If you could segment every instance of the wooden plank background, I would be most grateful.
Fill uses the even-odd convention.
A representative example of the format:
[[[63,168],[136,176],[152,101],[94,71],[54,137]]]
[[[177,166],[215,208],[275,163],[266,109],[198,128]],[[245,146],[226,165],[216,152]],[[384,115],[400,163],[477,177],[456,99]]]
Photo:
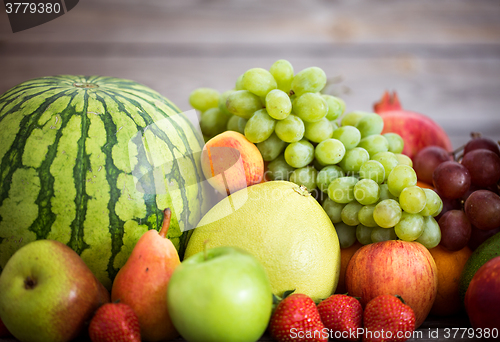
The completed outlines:
[[[237,77],[251,67],[269,68],[276,59],[288,59],[297,71],[310,66],[320,66],[334,82],[328,91],[345,98],[348,110],[371,110],[373,104],[385,90],[396,90],[405,108],[426,114],[434,119],[448,132],[455,148],[465,143],[472,130],[500,141],[500,5],[498,1],[432,0],[405,1],[387,0],[234,0],[230,1],[214,0],[82,0],[73,10],[58,19],[35,28],[13,34],[2,5],[0,13],[0,93],[28,79],[55,74],[98,74],[132,79],[147,85],[171,99],[182,110],[189,110],[188,96],[193,89],[203,86],[212,87],[222,92],[233,87]],[[444,327],[467,326],[467,318],[460,317],[444,320],[429,319],[424,326],[424,338],[428,329],[439,327],[442,338]]]

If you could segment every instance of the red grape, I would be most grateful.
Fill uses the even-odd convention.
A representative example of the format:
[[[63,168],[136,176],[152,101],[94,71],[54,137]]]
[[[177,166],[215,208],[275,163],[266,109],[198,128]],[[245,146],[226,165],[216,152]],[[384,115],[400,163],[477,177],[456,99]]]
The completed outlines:
[[[446,161],[452,160],[451,155],[444,149],[438,146],[427,146],[418,152],[413,159],[413,167],[417,175],[418,179],[429,184],[432,184],[432,176],[433,172],[438,165]]]
[[[499,196],[492,192],[487,190],[477,190],[470,195],[467,199],[464,206],[465,212],[471,224],[480,229],[487,230],[494,229],[500,226],[500,196]]]
[[[471,151],[478,149],[486,149],[491,151],[500,156],[500,150],[499,146],[496,142],[491,139],[482,137],[478,137],[480,138],[475,138],[469,141],[464,147],[464,155],[468,154]]]
[[[443,208],[439,215],[436,216],[435,219],[437,221],[447,212],[451,210],[460,210],[462,209],[462,205],[460,200],[458,199],[449,199],[445,197],[440,195],[441,198],[443,203]]]
[[[462,210],[452,210],[445,213],[438,221],[441,231],[441,239],[440,244],[445,248],[451,251],[458,251],[466,246],[471,236],[471,225],[465,214]]]
[[[471,151],[464,156],[462,160],[462,165],[468,169],[471,177],[471,183],[483,187],[492,185],[496,183],[500,180],[500,157],[490,150],[484,149],[477,149],[472,151]]]
[[[489,230],[485,230],[479,229],[473,226],[472,225],[471,236],[468,243],[469,248],[473,251],[478,247],[485,241],[490,237],[500,232],[500,227],[493,229]]]
[[[451,199],[457,199],[462,197],[470,187],[471,181],[470,175],[468,169],[459,163],[454,161],[446,161],[437,166],[433,173],[433,182],[434,186],[441,196]]]

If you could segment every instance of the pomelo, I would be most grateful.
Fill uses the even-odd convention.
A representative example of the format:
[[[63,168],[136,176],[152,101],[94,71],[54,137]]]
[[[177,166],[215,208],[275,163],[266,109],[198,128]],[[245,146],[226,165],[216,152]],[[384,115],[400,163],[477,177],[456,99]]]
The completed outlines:
[[[191,236],[185,254],[187,258],[203,250],[205,241],[207,241],[207,248],[222,246],[237,246],[253,254],[263,265],[270,279],[273,293],[281,297],[285,291],[295,289],[295,293],[304,293],[316,301],[326,298],[334,293],[339,280],[340,262],[340,250],[338,238],[334,226],[321,206],[306,190],[293,183],[286,181],[272,181],[254,185],[241,190],[225,198],[211,209],[201,220]]]

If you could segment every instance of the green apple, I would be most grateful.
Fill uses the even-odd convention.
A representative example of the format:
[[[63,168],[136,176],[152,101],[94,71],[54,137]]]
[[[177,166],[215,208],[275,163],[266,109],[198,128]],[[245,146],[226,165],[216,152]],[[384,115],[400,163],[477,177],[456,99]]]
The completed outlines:
[[[109,293],[93,274],[77,253],[67,246],[57,241],[51,240],[39,240],[30,243],[19,249],[8,261],[0,276],[0,318],[11,333],[20,341],[49,341],[56,342],[73,340],[82,331],[86,322],[100,305],[109,301]]]
[[[264,268],[256,258],[244,250],[233,247],[217,247],[194,255],[186,259],[175,270],[172,275],[167,292],[168,309],[174,325],[184,339],[190,342],[253,342],[258,340],[264,332],[270,319],[272,308],[272,292],[270,283]]]

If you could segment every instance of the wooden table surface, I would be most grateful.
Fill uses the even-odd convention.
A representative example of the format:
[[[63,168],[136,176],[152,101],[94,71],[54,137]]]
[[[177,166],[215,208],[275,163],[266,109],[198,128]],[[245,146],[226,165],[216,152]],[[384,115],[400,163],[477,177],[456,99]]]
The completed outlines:
[[[334,82],[328,91],[344,98],[348,110],[371,110],[373,104],[385,90],[396,90],[405,108],[426,114],[439,123],[448,133],[455,148],[464,144],[473,130],[500,141],[500,7],[498,1],[432,0],[407,1],[385,0],[328,1],[324,0],[255,1],[189,0],[178,1],[160,0],[85,0],[65,15],[41,26],[13,34],[2,6],[0,13],[0,93],[28,79],[55,74],[98,74],[132,79],[152,87],[176,103],[181,110],[189,110],[188,95],[194,88],[205,86],[224,91],[233,87],[237,77],[251,67],[268,68],[277,59],[288,59],[297,71],[310,66],[320,66]],[[437,341],[428,334],[429,329],[440,328],[440,340],[463,340],[459,338],[445,339],[443,328],[468,327],[468,320],[462,316],[445,319],[429,318],[421,329],[423,336],[416,341]]]

